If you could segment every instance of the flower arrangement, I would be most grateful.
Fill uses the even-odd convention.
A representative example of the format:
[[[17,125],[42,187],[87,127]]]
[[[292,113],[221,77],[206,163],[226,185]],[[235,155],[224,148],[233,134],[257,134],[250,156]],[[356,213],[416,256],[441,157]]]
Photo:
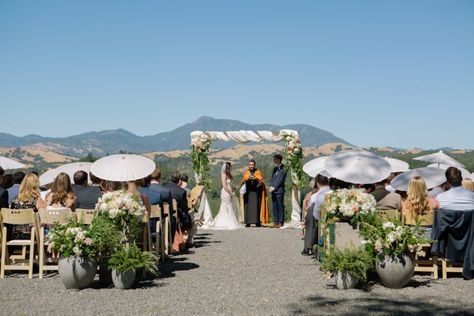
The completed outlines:
[[[192,152],[191,153],[193,170],[195,171],[197,177],[196,182],[209,188],[210,184],[209,174],[210,170],[210,164],[208,156],[210,149],[211,143],[211,139],[209,135],[205,133],[200,132],[192,134],[191,145]]]
[[[365,240],[364,243],[368,249],[377,255],[401,255],[409,253],[416,253],[416,255],[423,257],[426,255],[422,249],[422,244],[432,241],[425,237],[422,228],[419,226],[402,226],[398,220],[394,220],[392,221],[380,222],[379,224],[375,223],[366,223],[362,226],[361,233]]]
[[[96,209],[99,213],[100,217],[104,215],[111,219],[111,220],[124,234],[123,238],[126,240],[130,240],[133,236],[137,235],[137,231],[139,228],[139,224],[146,211],[145,207],[139,195],[128,192],[119,190],[105,193],[98,201],[96,205]]]
[[[48,252],[54,252],[58,253],[63,257],[77,256],[78,257],[94,257],[96,254],[96,249],[94,240],[91,236],[91,233],[80,224],[71,221],[65,224],[59,224],[52,227],[48,235],[47,243],[48,247]]]
[[[284,151],[285,155],[285,159],[290,169],[293,183],[297,186],[301,183],[303,176],[303,170],[302,166],[303,152],[301,141],[299,136],[296,131],[281,131],[281,134],[287,145]]]
[[[329,194],[325,206],[328,218],[341,218],[343,217],[350,218],[352,223],[359,221],[368,214],[375,212],[376,208],[376,201],[372,195],[366,193],[359,189],[339,189]]]

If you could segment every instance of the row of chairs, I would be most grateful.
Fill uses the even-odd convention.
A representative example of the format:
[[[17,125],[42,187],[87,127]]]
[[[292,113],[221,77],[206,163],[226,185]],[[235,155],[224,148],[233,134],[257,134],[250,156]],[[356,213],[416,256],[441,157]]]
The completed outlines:
[[[41,209],[36,212],[32,209],[14,209],[2,208],[0,214],[0,238],[1,242],[0,259],[0,278],[4,278],[5,271],[17,270],[20,271],[28,271],[28,277],[32,279],[33,273],[33,266],[36,261],[39,267],[39,279],[43,278],[45,271],[57,271],[57,260],[51,260],[53,264],[47,264],[46,247],[45,225],[52,225],[56,223],[62,224],[72,219],[89,226],[96,214],[95,210],[77,209],[73,212],[69,208],[61,209]],[[158,205],[152,206],[150,214],[145,214],[142,221],[143,229],[143,237],[141,243],[143,249],[155,252],[156,256],[163,261],[171,252],[171,221],[170,216],[176,216],[176,213],[172,214],[168,204],[164,202],[163,209]],[[7,224],[14,225],[31,225],[30,239],[19,239],[7,240]],[[150,226],[150,219],[156,222],[156,234],[154,243],[151,233]],[[177,203],[173,199],[173,209],[176,209]],[[19,250],[10,252],[10,248],[21,248]]]

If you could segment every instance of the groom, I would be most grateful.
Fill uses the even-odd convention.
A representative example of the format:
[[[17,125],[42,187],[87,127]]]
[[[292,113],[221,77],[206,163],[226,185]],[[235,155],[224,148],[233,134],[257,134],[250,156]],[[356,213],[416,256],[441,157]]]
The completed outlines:
[[[274,223],[273,228],[279,228],[283,227],[284,223],[285,212],[284,207],[285,182],[286,178],[286,171],[284,166],[282,163],[282,156],[279,154],[275,154],[273,158],[274,163],[276,166],[273,170],[272,177],[270,181],[270,185],[269,192],[271,193],[272,199],[273,213]]]

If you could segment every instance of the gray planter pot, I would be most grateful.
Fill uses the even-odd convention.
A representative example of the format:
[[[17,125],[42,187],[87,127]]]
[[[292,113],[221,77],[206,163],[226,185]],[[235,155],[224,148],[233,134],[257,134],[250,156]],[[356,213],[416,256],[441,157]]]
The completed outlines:
[[[58,272],[62,282],[66,289],[82,289],[88,287],[93,281],[97,271],[97,267],[98,263],[94,258],[85,257],[81,257],[71,256],[72,257],[60,258],[58,265]]]
[[[395,289],[399,289],[403,287],[408,284],[412,277],[414,272],[413,256],[405,255],[391,256],[387,256],[383,255],[378,258],[376,265],[376,270],[382,282],[386,287]]]
[[[133,285],[135,281],[136,275],[136,274],[135,270],[130,270],[122,272],[120,272],[114,269],[113,271],[112,269],[112,280],[115,287],[119,289],[130,289]]]
[[[354,288],[357,284],[358,283],[358,279],[354,277],[351,276],[348,272],[344,271],[337,271],[335,275],[335,282],[336,286],[339,290],[350,289]]]

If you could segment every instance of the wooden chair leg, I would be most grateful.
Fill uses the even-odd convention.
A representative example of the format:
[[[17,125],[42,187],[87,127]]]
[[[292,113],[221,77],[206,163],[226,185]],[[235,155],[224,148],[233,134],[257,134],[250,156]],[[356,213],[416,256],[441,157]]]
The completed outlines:
[[[438,279],[438,258],[439,257],[435,256],[433,258],[433,279],[436,280]]]
[[[31,279],[33,275],[33,265],[34,257],[35,239],[35,235],[34,228],[35,230],[34,226],[31,230],[30,246],[29,263],[29,278]]]
[[[2,236],[4,236],[4,238],[2,238],[1,249],[2,249],[1,253],[0,272],[0,278],[4,278],[5,268],[6,263],[6,259],[8,256],[6,244],[7,240],[6,239],[7,234],[6,229],[6,227],[3,228]]]
[[[41,227],[40,232],[39,251],[39,279],[42,279],[43,277],[45,260],[44,245],[44,227]]]
[[[164,231],[165,239],[165,254],[169,255],[170,253],[170,234],[171,236],[170,229],[170,223],[169,216],[168,216],[165,221],[165,233]]]
[[[446,258],[443,256],[441,260],[442,260],[442,277],[443,279],[447,279],[447,265]]]

